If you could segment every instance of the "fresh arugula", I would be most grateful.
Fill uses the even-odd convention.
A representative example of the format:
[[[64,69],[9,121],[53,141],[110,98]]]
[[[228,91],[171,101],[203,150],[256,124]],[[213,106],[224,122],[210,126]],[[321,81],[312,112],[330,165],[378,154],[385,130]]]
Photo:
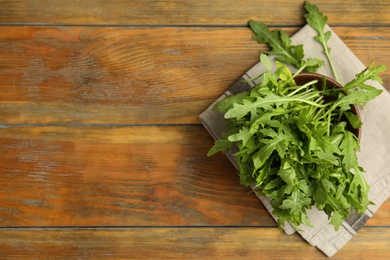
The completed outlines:
[[[297,68],[301,68],[304,63],[304,52],[303,45],[292,45],[291,40],[287,34],[283,30],[277,29],[271,32],[266,24],[256,21],[250,20],[248,23],[250,27],[255,34],[252,38],[260,43],[265,43],[269,45],[272,49],[267,54],[274,54],[277,60],[283,62],[293,65]],[[315,72],[325,63],[321,62],[306,67],[304,71],[311,72]]]
[[[227,124],[221,139],[217,140],[207,155],[211,156],[218,152],[226,153],[232,150],[236,159],[241,184],[247,186],[254,185],[256,194],[269,197],[280,229],[288,221],[297,228],[301,224],[312,226],[306,212],[314,206],[328,215],[330,222],[337,231],[352,210],[360,214],[364,213],[370,203],[368,196],[369,186],[363,175],[364,170],[359,166],[356,152],[360,151],[359,140],[346,126],[349,125],[356,129],[362,126],[361,118],[349,111],[352,104],[363,106],[383,92],[368,84],[369,80],[383,83],[378,74],[386,70],[385,65],[375,67],[373,63],[341,88],[327,88],[325,80],[321,89],[317,87],[316,81],[309,82],[301,86],[296,84],[294,78],[303,71],[314,72],[325,63],[317,58],[304,60],[304,45],[293,45],[286,33],[279,29],[272,31],[263,23],[250,20],[249,25],[255,34],[252,38],[258,42],[268,44],[272,50],[266,53],[276,56],[275,69],[267,55],[263,54],[259,57],[267,71],[259,76],[261,82],[249,91],[230,96],[218,102],[213,109],[224,114]],[[322,46],[335,78],[339,82],[330,53],[332,49],[327,45],[331,35],[330,31],[325,32],[327,17],[322,14],[317,7],[306,0],[304,7],[307,11],[305,15],[307,23],[315,29],[318,35],[314,37]],[[292,65],[298,70],[293,74],[285,64]],[[325,102],[325,97],[333,97]]]
[[[339,78],[334,66],[330,53],[331,49],[328,45],[328,40],[330,39],[331,35],[331,31],[329,31],[325,32],[325,26],[327,22],[327,17],[325,16],[321,13],[316,5],[312,5],[308,0],[306,0],[304,7],[307,11],[308,13],[305,14],[305,17],[308,24],[317,31],[318,35],[313,38],[322,44],[324,52],[329,62],[331,69],[336,80],[337,81],[339,82]]]
[[[360,150],[359,142],[356,136],[346,128],[348,122],[339,120],[345,115],[352,126],[361,127],[360,118],[348,111],[351,104],[364,104],[379,95],[381,91],[364,83],[368,79],[380,80],[378,73],[386,69],[382,66],[376,67],[372,66],[357,75],[355,79],[345,85],[343,92],[336,88],[317,88],[314,81],[301,86],[296,84],[294,79],[298,73],[293,74],[285,65],[277,61],[275,71],[267,55],[262,54],[260,58],[268,70],[261,75],[261,82],[250,91],[230,96],[218,102],[214,109],[224,114],[227,124],[223,137],[215,142],[208,154],[210,156],[218,152],[224,153],[234,150],[241,184],[246,186],[254,185],[256,194],[269,196],[280,229],[288,221],[296,227],[302,224],[312,226],[305,212],[314,206],[326,213],[336,230],[349,215],[352,208],[358,213],[363,213],[369,205],[368,193],[369,187],[363,176],[363,169],[359,167],[356,152]],[[315,58],[301,63],[301,69],[319,62]],[[335,100],[325,102],[324,95],[337,96]]]

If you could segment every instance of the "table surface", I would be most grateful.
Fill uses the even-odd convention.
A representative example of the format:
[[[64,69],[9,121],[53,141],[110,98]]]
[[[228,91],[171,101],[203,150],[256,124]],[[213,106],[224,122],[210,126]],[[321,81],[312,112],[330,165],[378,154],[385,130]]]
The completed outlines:
[[[305,25],[303,1],[265,0],[261,1],[207,0],[166,1],[159,0],[29,1],[0,0],[0,164],[0,259],[25,258],[59,258],[212,259],[310,259],[327,258],[322,252],[311,246],[298,235],[287,236],[279,230],[270,215],[249,188],[240,186],[235,169],[224,155],[205,156],[214,141],[200,123],[198,116],[237,79],[258,61],[259,53],[267,50],[267,46],[259,44],[251,39],[252,33],[246,23],[251,19],[264,22],[272,28],[281,28],[291,35]],[[386,0],[343,0],[313,1],[328,18],[329,25],[366,66],[372,61],[390,67],[390,3]],[[390,256],[390,200],[387,200],[375,215],[343,249],[335,255],[334,259],[384,259]],[[390,69],[382,75],[385,88],[390,91]]]

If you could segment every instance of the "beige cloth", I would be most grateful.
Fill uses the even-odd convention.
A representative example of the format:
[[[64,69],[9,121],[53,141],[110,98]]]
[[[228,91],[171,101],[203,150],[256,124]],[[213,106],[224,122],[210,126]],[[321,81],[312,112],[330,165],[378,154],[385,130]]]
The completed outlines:
[[[289,224],[285,225],[284,232],[289,235],[297,232],[312,245],[317,247],[328,256],[332,256],[346,244],[378,209],[390,195],[390,136],[388,132],[390,128],[390,95],[382,85],[376,82],[372,82],[373,86],[385,91],[374,100],[369,102],[364,108],[360,108],[361,118],[363,122],[361,144],[361,151],[358,155],[359,163],[365,170],[365,177],[370,186],[369,198],[376,205],[370,205],[366,213],[360,216],[352,213],[336,233],[332,224],[330,225],[326,214],[314,208],[308,212],[309,218],[313,224],[313,228],[301,226],[302,231],[297,231]],[[326,30],[332,31],[332,36],[328,43],[333,61],[341,83],[345,84],[354,78],[356,74],[362,71],[365,67],[362,63],[330,28],[326,25]],[[241,80],[254,78],[265,71],[263,64],[259,63],[253,67],[205,111],[200,116],[201,122],[215,139],[219,138],[223,130],[224,124],[223,114],[211,110],[216,102],[228,95],[235,94],[250,89],[257,82],[245,83]],[[305,57],[319,58],[326,62],[326,66],[320,68],[318,72],[333,78],[331,70],[323,51],[322,45],[313,39],[317,32],[307,25],[291,37],[293,44],[304,44]],[[272,214],[272,208],[267,197],[258,197]],[[232,163],[236,166],[234,157],[229,152],[227,155]]]

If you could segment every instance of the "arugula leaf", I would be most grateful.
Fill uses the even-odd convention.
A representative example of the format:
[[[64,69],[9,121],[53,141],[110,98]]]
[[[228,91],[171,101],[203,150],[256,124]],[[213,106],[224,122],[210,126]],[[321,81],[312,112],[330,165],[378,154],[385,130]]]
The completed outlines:
[[[331,32],[329,31],[325,32],[324,29],[327,22],[327,17],[325,16],[321,13],[316,5],[312,5],[308,0],[306,0],[304,7],[308,12],[308,13],[304,15],[308,24],[312,26],[318,33],[318,36],[314,37],[317,41],[321,43],[324,49],[324,53],[326,56],[328,60],[330,65],[336,81],[339,81],[339,79],[334,66],[330,53],[331,50],[327,43],[331,36]]]
[[[318,131],[312,131],[312,136],[315,140],[318,147],[322,149],[325,153],[332,154],[340,154],[340,151],[337,146],[336,146],[330,141],[331,139],[331,137],[327,136],[325,136],[325,131],[326,131],[325,127],[320,127],[316,130]]]
[[[303,71],[312,72],[316,72],[311,70],[313,69],[311,68],[318,68],[324,65],[324,61],[321,60],[316,58],[311,58],[313,59],[309,59],[303,62],[302,63],[300,68],[298,68],[298,71],[293,75],[297,75],[301,72]]]
[[[317,209],[322,210],[324,209],[328,201],[328,194],[324,186],[319,181],[315,181],[314,184],[314,192],[313,196],[316,204]]]
[[[381,93],[383,91],[375,88],[370,91],[353,91],[351,92],[347,95],[343,95],[341,94],[339,98],[328,111],[328,114],[332,112],[333,112],[334,109],[338,108],[344,111],[350,110],[350,105],[355,104],[362,105],[362,106],[366,104],[369,101],[373,99]]]
[[[231,149],[232,143],[230,141],[223,139],[219,140],[216,140],[214,145],[209,151],[207,155],[207,156],[211,156],[217,153],[217,152],[221,152],[225,153],[229,151]]]
[[[294,168],[287,162],[285,162],[283,166],[278,172],[278,174],[287,185],[291,186],[295,186],[296,184],[296,174]]]
[[[357,139],[355,135],[348,131],[345,131],[343,140],[342,141],[340,145],[340,148],[342,152],[342,163],[344,166],[346,171],[350,171],[353,168],[358,164],[358,159],[356,153],[356,151],[360,151],[360,147]]]
[[[265,112],[254,121],[250,126],[249,132],[253,135],[253,134],[257,132],[260,127],[262,128],[266,125],[269,125],[273,127],[280,127],[280,121],[276,120],[271,119],[276,116],[282,115],[288,113],[288,111],[280,107],[279,107],[269,112]]]
[[[248,22],[250,28],[255,34],[252,38],[260,43],[264,43],[269,45],[272,49],[267,54],[274,54],[277,60],[283,62],[293,65],[297,68],[301,68],[304,61],[304,52],[303,45],[292,45],[291,39],[289,37],[283,30],[277,29],[271,32],[266,24],[252,20]],[[306,66],[305,71],[312,72],[316,72],[317,70],[323,64],[310,64],[310,66]]]
[[[332,216],[331,221],[329,223],[334,225],[335,230],[338,231],[339,228],[342,224],[345,218],[343,216],[339,211],[335,211]]]
[[[295,54],[291,45],[291,41],[289,37],[285,33],[279,29],[271,32],[266,24],[258,22],[252,20],[248,22],[250,27],[256,34],[252,38],[260,43],[268,43],[272,50],[267,53],[269,54],[273,54],[277,55],[278,59],[282,60],[294,65],[294,66],[299,67],[301,63],[301,59],[303,58],[303,53],[299,52]]]
[[[272,160],[267,160],[263,167],[260,169],[255,169],[253,174],[252,174],[253,176],[257,175],[256,180],[256,186],[254,187],[258,187],[260,186],[265,182],[266,182],[269,177],[269,174],[272,170],[272,164],[273,160],[271,159]]]
[[[289,211],[289,210],[277,208],[278,207],[273,207],[273,209],[272,213],[276,216],[278,216],[277,221],[276,219],[279,229],[282,230],[284,226],[286,221],[291,221],[291,215]],[[273,206],[272,203],[271,206]]]
[[[354,79],[350,82],[346,83],[342,89],[348,93],[350,93],[352,89],[357,88],[364,89],[368,92],[372,92],[373,93],[369,95],[373,98],[380,94],[383,91],[373,87],[365,82],[369,80],[376,81],[382,84],[383,83],[381,77],[380,79],[379,73],[386,71],[386,65],[374,66],[374,63],[371,63],[370,66],[365,69],[356,75]]]
[[[244,162],[237,157],[236,157],[237,159],[239,175],[240,180],[240,184],[244,186],[249,186],[254,183],[255,183],[256,179],[252,176],[252,170],[251,164]]]
[[[216,103],[216,104],[213,108],[214,111],[222,112],[224,113],[234,106],[232,104],[239,103],[245,98],[246,98],[248,93],[246,92],[241,92],[243,93],[239,93],[236,95],[232,95],[228,96]]]
[[[248,128],[244,127],[240,129],[239,132],[229,136],[227,141],[234,142],[242,141],[242,145],[246,146],[245,145],[251,140],[252,135],[249,130]]]
[[[288,147],[288,144],[289,138],[285,136],[277,136],[271,140],[265,139],[261,141],[265,144],[253,155],[252,159],[253,159],[254,168],[257,169],[261,168],[274,151],[277,151],[279,155],[284,154]]]
[[[271,71],[273,67],[271,61],[267,56],[268,55],[266,55],[262,53],[260,56],[260,60],[262,63],[266,68],[269,72]]]
[[[252,102],[246,99],[245,98],[241,104],[234,103],[232,108],[228,110],[225,114],[226,119],[234,118],[240,120],[248,114],[250,114],[251,121],[258,116],[258,109],[262,108],[267,111],[267,110],[271,110],[275,107],[279,107],[281,105],[286,105],[297,102],[309,104],[316,107],[324,107],[324,105],[315,102],[314,99],[320,94],[310,95],[305,96],[301,94],[294,96],[280,96],[276,95],[270,91],[265,90],[266,94],[264,97],[257,97],[256,101]]]
[[[362,169],[357,166],[353,168],[355,170],[352,181],[349,188],[348,195],[355,203],[354,202],[354,206],[357,210],[357,213],[361,214],[364,213],[370,203],[369,199],[368,201],[368,196],[369,186],[363,175],[361,171]]]
[[[357,129],[361,127],[362,125],[362,123],[359,117],[359,116],[356,115],[351,112],[347,111],[348,112],[344,112],[344,114],[347,118],[349,122],[354,129]]]
[[[290,210],[290,214],[293,214],[300,211],[302,208],[311,204],[311,199],[306,197],[306,195],[304,193],[297,189],[294,189],[291,195],[286,198],[280,206],[281,209],[286,209]]]

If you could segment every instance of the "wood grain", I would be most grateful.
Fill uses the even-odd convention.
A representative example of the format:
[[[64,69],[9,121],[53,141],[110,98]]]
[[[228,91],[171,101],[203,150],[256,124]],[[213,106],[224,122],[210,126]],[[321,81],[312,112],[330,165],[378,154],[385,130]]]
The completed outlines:
[[[317,248],[311,246],[298,235],[287,236],[275,228],[207,228],[150,228],[100,229],[96,230],[86,229],[74,229],[0,230],[0,254],[3,258],[12,259],[54,259],[58,258],[129,259],[260,259],[327,259]],[[389,228],[364,228],[332,259],[387,259],[390,254],[390,250],[388,246]]]
[[[198,115],[202,112],[238,78],[258,61],[258,52],[267,50],[266,46],[260,45],[251,39],[252,32],[247,28],[139,28],[95,27],[22,27],[4,26],[0,35],[0,87],[2,91],[0,98],[1,123],[8,124],[182,124],[199,124]],[[372,61],[390,66],[390,31],[385,27],[374,28],[370,27],[353,28],[341,27],[334,30],[366,66]],[[381,75],[384,81],[384,86],[390,91],[390,69]],[[298,28],[283,28],[291,36]]]
[[[37,127],[18,127],[0,128],[0,166],[0,222],[5,226],[158,226],[176,225],[181,226],[246,226],[250,225],[275,226],[274,222],[261,203],[248,188],[240,186],[234,168],[224,155],[219,154],[210,158],[206,157],[206,153],[214,142],[202,126],[192,126],[72,127],[59,126]],[[389,210],[390,200],[388,200],[367,225],[390,225]]]
[[[254,194],[248,194],[250,190],[239,185],[238,178],[234,169],[224,155],[207,158],[206,154],[212,143],[211,138],[201,126],[195,127],[182,127],[107,127],[14,127],[0,129],[0,165],[0,221],[2,226],[166,226],[173,225],[177,226],[230,225],[236,226],[255,225],[276,226],[274,222]]]
[[[209,158],[205,155],[214,142],[199,122],[198,115],[239,77],[258,61],[259,53],[267,50],[266,46],[255,43],[246,22],[251,19],[261,21],[274,28],[281,28],[291,36],[303,26],[303,0],[217,0],[213,1],[141,0],[50,1],[0,0],[0,259],[302,259],[326,259],[325,255],[297,235],[288,236],[280,232],[271,216],[254,194],[247,188],[240,186],[236,172],[227,158],[222,153]],[[390,67],[390,6],[387,0],[340,1],[336,0],[312,0],[328,18],[328,23],[366,66],[372,61]],[[333,259],[389,259],[390,199],[388,199],[350,242]],[[382,74],[385,88],[390,91],[390,70]]]
[[[249,19],[260,19],[265,23],[273,25],[304,24],[303,16],[305,12],[303,6],[304,0],[281,0],[276,3],[272,0],[254,1],[224,0],[205,1],[191,0],[182,1],[170,0],[149,0],[146,5],[143,0],[123,1],[119,0],[109,1],[102,0],[92,1],[83,1],[71,0],[65,1],[57,0],[51,1],[1,0],[0,23],[45,24],[64,24],[69,25],[74,24],[97,25],[102,24],[143,25],[147,24],[156,25],[237,25],[244,26]],[[347,0],[343,1],[333,0],[324,1],[312,0],[311,4],[316,4],[323,13],[328,16],[330,25],[341,24],[356,25],[367,24],[390,25],[390,8],[387,0],[365,0],[361,1]]]

